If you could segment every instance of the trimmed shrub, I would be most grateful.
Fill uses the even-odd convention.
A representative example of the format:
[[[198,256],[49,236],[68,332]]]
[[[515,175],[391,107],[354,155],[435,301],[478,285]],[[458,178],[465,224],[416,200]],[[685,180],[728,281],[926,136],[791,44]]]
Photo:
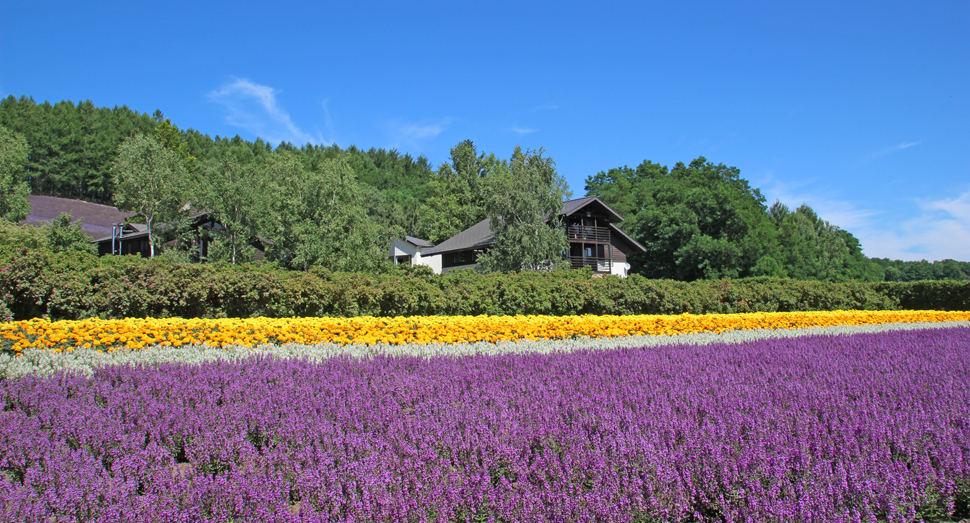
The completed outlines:
[[[587,269],[540,273],[478,274],[470,270],[435,276],[427,267],[396,267],[377,273],[342,273],[315,266],[307,272],[281,270],[274,265],[183,264],[166,259],[148,260],[132,256],[100,257],[80,252],[52,253],[41,249],[0,248],[0,317],[18,319],[44,317],[54,320],[63,319],[145,317],[266,317],[484,315],[656,314],[813,311],[820,310],[970,310],[970,282],[931,281],[908,283],[821,282],[766,278],[685,282],[647,279],[637,275],[624,279],[612,276],[596,277]]]

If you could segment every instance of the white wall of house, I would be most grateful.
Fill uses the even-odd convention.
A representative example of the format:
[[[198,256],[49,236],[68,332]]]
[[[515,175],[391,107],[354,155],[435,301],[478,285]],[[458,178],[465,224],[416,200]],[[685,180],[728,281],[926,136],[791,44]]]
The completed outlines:
[[[421,248],[405,240],[395,239],[392,244],[389,250],[389,257],[395,265],[400,263],[399,257],[410,256],[410,265],[423,265],[431,267],[436,274],[440,274],[442,262],[440,254],[426,257],[421,255]]]
[[[442,274],[442,256],[440,255],[423,256],[418,252],[412,259],[412,265],[424,265],[429,267],[437,274]]]
[[[415,245],[403,240],[395,239],[391,245],[389,256],[395,260],[400,256],[413,256],[419,252],[419,248]]]
[[[629,268],[629,264],[624,262],[618,262],[612,264],[610,274],[618,276],[625,279],[628,275]]]

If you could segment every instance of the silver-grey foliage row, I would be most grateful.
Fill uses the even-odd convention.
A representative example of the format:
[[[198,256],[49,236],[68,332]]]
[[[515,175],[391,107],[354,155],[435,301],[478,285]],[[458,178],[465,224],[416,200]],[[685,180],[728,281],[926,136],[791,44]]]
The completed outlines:
[[[156,345],[137,350],[119,350],[107,353],[81,348],[68,352],[57,352],[41,349],[27,349],[19,357],[0,353],[0,379],[10,379],[29,375],[50,376],[61,371],[75,372],[90,376],[96,368],[117,364],[156,365],[167,363],[197,364],[218,360],[237,360],[266,355],[282,358],[299,358],[317,362],[337,356],[364,358],[382,355],[423,357],[515,354],[532,353],[544,354],[585,350],[607,350],[628,347],[650,347],[675,344],[705,345],[715,343],[742,343],[759,339],[784,338],[818,335],[848,335],[863,333],[970,326],[968,321],[931,323],[906,323],[852,326],[819,327],[789,330],[738,330],[721,333],[703,333],[661,336],[637,336],[606,338],[581,338],[565,340],[520,341],[495,343],[485,342],[446,344],[439,343],[390,345],[289,344],[282,345],[262,344],[251,348],[244,346],[215,347],[199,344],[183,346],[176,348]]]

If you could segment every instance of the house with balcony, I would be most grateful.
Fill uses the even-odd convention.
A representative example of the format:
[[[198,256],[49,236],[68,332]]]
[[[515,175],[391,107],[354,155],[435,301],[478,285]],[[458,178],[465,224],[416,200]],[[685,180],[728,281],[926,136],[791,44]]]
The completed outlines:
[[[589,196],[564,202],[561,217],[569,244],[568,258],[573,268],[591,267],[596,274],[603,275],[609,274],[626,277],[629,269],[626,257],[632,254],[646,252],[645,248],[615,225],[623,221],[623,217],[596,196]],[[431,266],[438,273],[446,273],[459,268],[471,268],[477,266],[477,256],[486,251],[494,241],[489,219],[485,219],[453,237],[421,253],[421,260],[413,262]]]

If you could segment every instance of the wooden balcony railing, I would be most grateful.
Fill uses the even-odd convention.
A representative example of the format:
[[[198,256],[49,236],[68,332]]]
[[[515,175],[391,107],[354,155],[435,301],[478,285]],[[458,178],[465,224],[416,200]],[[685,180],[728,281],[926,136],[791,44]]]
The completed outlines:
[[[572,268],[576,269],[584,267],[589,267],[593,268],[595,272],[611,272],[611,262],[609,258],[582,256],[570,256],[569,258]]]
[[[597,242],[610,242],[610,230],[605,227],[581,226],[567,226],[567,237],[570,241],[579,240],[583,240]]]

